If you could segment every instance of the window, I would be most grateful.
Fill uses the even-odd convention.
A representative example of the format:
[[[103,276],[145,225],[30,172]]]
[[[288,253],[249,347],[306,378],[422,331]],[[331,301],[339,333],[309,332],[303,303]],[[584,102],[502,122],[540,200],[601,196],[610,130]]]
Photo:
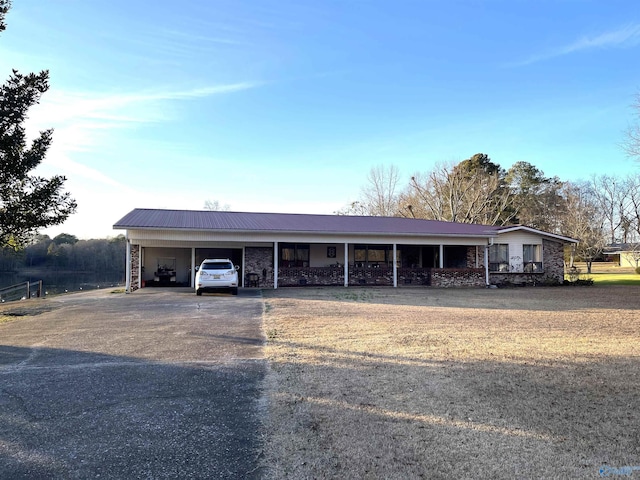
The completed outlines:
[[[202,266],[201,270],[233,270],[234,266],[229,262],[205,262]]]
[[[444,255],[443,264],[444,268],[467,268],[467,255],[468,251],[466,246],[444,246]]]
[[[509,248],[508,244],[495,244],[489,246],[489,271],[496,272],[509,272]]]
[[[524,272],[541,272],[543,268],[542,261],[541,249],[541,245],[537,244],[531,244],[527,245],[523,245],[523,256]]]
[[[294,244],[282,243],[280,249],[280,257],[279,262],[281,267],[309,267],[310,249],[309,244]]]
[[[355,267],[379,267],[383,266],[388,267],[392,267],[393,263],[393,247],[388,245],[355,245],[354,250],[354,255]],[[400,265],[400,250],[397,250],[397,257],[398,265]]]

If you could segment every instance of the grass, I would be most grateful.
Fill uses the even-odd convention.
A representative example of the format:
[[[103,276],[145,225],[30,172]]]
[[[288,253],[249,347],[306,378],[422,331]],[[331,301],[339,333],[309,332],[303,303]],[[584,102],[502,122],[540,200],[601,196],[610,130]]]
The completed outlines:
[[[593,279],[596,285],[615,285],[640,286],[640,275],[633,273],[634,274],[626,273],[592,273],[589,277]]]
[[[265,384],[270,408],[264,460],[268,478],[304,479],[309,478],[570,478],[595,477],[602,466],[620,467],[640,465],[640,320],[640,297],[635,286],[595,286],[583,288],[473,289],[361,289],[315,288],[266,290],[265,331],[270,332],[266,350],[272,368]]]
[[[580,279],[592,279],[596,285],[615,285],[640,286],[640,275],[636,273],[633,268],[625,267],[621,267],[609,262],[594,262],[592,266],[592,272],[588,274],[586,264],[582,263],[575,264],[581,272]],[[565,278],[569,279],[567,275]]]

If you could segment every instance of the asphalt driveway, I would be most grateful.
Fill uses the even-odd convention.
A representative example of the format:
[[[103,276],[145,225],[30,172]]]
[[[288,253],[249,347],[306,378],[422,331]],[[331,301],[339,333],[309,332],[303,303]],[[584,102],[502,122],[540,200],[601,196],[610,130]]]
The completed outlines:
[[[258,290],[243,290],[239,296],[207,295],[197,298],[191,289],[147,289],[127,295],[103,290],[1,306],[0,315],[10,313],[15,320],[0,324],[0,478],[149,478],[259,478],[258,459],[261,449],[261,418],[263,407],[260,386],[267,367],[262,355],[263,335],[261,328],[262,303]]]

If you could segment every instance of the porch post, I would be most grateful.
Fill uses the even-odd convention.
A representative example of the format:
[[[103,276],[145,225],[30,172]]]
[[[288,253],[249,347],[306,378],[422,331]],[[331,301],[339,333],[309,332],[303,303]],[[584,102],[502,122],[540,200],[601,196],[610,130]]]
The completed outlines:
[[[398,284],[397,259],[397,245],[395,242],[393,245],[393,284],[394,288],[397,288]]]
[[[349,273],[348,264],[348,243],[345,243],[344,246],[344,287],[348,287],[349,281],[348,277]]]
[[[484,263],[485,271],[485,277],[486,287],[490,286],[489,273],[489,261],[488,263],[489,255],[489,244],[485,245]]]
[[[278,255],[278,242],[274,240],[274,289],[278,289],[278,266],[279,262]]]
[[[196,263],[195,247],[192,247],[191,252],[191,268],[190,273],[191,271],[190,277],[191,277],[189,281],[191,287],[195,287],[195,267],[196,269],[195,261]]]
[[[141,245],[137,245],[138,251],[138,281],[137,288],[142,288],[143,271],[143,267],[145,264],[145,250]]]
[[[440,269],[444,268],[444,248],[443,244],[440,244],[439,247],[439,267]]]
[[[246,246],[243,246],[242,249],[241,271],[242,279],[242,285],[241,285],[244,289],[245,285],[245,264],[246,264],[245,260],[245,256]]]
[[[131,272],[132,274],[131,267],[131,245],[130,241],[128,237],[128,233],[127,231],[126,246],[126,284],[125,289],[126,293],[131,293]]]

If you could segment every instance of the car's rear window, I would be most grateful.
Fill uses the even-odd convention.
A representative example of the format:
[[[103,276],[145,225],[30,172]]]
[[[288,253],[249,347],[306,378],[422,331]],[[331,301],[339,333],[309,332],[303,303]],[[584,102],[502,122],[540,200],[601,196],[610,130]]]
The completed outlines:
[[[202,269],[205,270],[229,270],[234,268],[232,264],[229,262],[208,262],[203,264]]]

